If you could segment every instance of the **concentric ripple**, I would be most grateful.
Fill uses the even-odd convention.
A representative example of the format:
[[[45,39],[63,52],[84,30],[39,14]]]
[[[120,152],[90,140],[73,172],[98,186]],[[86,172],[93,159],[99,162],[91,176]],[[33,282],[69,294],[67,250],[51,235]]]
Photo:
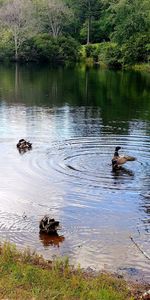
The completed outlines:
[[[78,66],[74,69],[56,69],[24,66],[23,67],[17,65],[16,68],[1,67],[0,124],[0,234],[1,240],[9,240],[22,247],[28,245],[50,259],[55,255],[66,255],[74,263],[83,267],[91,267],[98,270],[103,268],[107,270],[126,272],[132,270],[134,274],[145,274],[146,281],[150,281],[150,264],[146,258],[132,242],[129,237],[132,236],[139,246],[150,256],[150,133],[149,78],[147,73],[117,72],[93,68],[86,68]],[[57,239],[52,239],[39,234],[39,221],[46,213],[60,221],[61,229]],[[120,153],[135,156],[138,160],[126,163],[120,172],[112,172],[111,160],[116,146],[122,146]],[[20,155],[15,144],[22,138],[29,140],[33,145],[32,150]]]
[[[83,185],[92,186],[104,189],[112,190],[129,190],[135,192],[147,190],[149,186],[150,164],[150,153],[149,149],[150,143],[148,137],[145,137],[144,144],[140,137],[136,136],[123,136],[117,137],[113,136],[108,138],[106,137],[82,138],[66,140],[61,143],[59,142],[52,143],[51,145],[44,145],[45,149],[42,146],[42,150],[38,148],[36,156],[30,156],[30,166],[31,170],[42,176],[48,177],[53,175],[54,179],[63,180],[70,182],[77,183],[82,186]],[[116,145],[121,145],[122,147],[121,153],[134,156],[138,159],[134,162],[128,162],[119,172],[112,172],[111,163],[111,159]]]
[[[145,252],[149,255],[150,221],[149,185],[150,181],[150,140],[148,136],[113,136],[102,135],[95,137],[82,137],[54,141],[43,138],[33,140],[33,149],[22,155],[18,152],[12,139],[1,140],[1,188],[0,195],[1,199],[0,214],[0,232],[2,240],[8,239],[21,247],[27,245],[43,253],[45,257],[50,258],[54,255],[67,255],[76,265],[80,262],[83,267],[91,266],[94,270],[104,268],[112,271],[116,270],[123,273],[133,269],[136,277],[146,274],[146,280],[150,279],[149,266],[146,259],[131,242],[128,236],[132,235]],[[40,218],[45,214],[49,214],[59,219],[62,227],[58,239],[51,239],[39,234],[38,226]],[[136,161],[127,163],[121,171],[114,173],[111,166],[111,159],[116,145],[122,145],[120,152],[137,157]]]

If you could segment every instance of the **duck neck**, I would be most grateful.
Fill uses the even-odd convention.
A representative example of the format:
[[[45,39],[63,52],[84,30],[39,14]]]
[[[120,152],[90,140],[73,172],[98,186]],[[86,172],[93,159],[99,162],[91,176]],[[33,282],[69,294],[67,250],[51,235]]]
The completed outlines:
[[[119,150],[115,150],[114,155],[116,157],[118,157],[119,156],[118,151]]]

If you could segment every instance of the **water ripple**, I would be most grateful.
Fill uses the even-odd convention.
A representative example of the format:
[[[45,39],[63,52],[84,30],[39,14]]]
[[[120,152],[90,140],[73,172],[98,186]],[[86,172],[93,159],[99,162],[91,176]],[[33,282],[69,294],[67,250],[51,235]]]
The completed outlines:
[[[148,252],[150,235],[150,207],[149,203],[150,153],[150,140],[148,136],[126,136],[104,135],[100,137],[72,138],[61,141],[42,138],[38,140],[33,138],[33,150],[21,156],[15,147],[13,139],[0,140],[1,146],[1,167],[2,171],[0,177],[1,185],[0,226],[1,240],[7,239],[21,246],[28,245],[40,251],[48,258],[61,254],[69,256],[75,264],[80,262],[83,267],[102,268],[110,270],[120,270],[128,272],[135,265],[139,272],[145,272],[149,278],[148,264],[129,239],[130,234],[135,236],[139,244],[143,246],[145,251]],[[50,214],[60,220],[62,227],[61,234],[56,241],[39,235],[38,225],[40,218],[46,213]],[[116,145],[120,145],[123,149],[119,152],[135,156],[138,160],[126,164],[120,172],[112,172],[111,159]],[[27,214],[27,219],[23,219],[23,212]],[[123,260],[127,263],[122,265]]]
[[[54,178],[64,179],[68,182],[78,182],[79,185],[85,185],[92,186],[110,190],[129,190],[134,192],[138,192],[142,190],[147,190],[149,185],[150,165],[150,153],[149,149],[150,143],[147,138],[141,143],[141,137],[130,137],[126,136],[114,137],[107,139],[107,137],[99,138],[80,138],[67,140],[61,143],[59,142],[55,142],[50,145],[45,145],[45,149],[38,148],[36,155],[29,156],[30,162],[29,161],[31,171],[43,177],[48,178],[53,174]],[[127,163],[123,169],[118,172],[112,172],[111,164],[111,160],[116,144],[122,145],[122,153],[132,155],[136,157],[138,161]]]

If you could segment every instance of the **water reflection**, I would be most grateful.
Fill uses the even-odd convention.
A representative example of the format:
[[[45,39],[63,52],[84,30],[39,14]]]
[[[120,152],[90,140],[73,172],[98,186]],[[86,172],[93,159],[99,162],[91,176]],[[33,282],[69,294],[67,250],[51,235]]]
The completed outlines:
[[[45,233],[40,233],[39,236],[40,241],[42,242],[43,246],[47,248],[47,247],[52,246],[57,247],[59,248],[61,243],[65,240],[64,236],[59,235],[57,234],[53,235],[49,235]]]
[[[131,170],[121,166],[119,168],[115,170],[114,168],[112,171],[113,175],[115,179],[122,177],[124,176],[122,175],[128,175],[126,176],[134,177],[134,172]]]
[[[74,70],[58,68],[60,69],[41,68],[37,66],[26,67],[17,65],[6,68],[2,66],[0,68],[0,83],[1,87],[0,94],[1,99],[5,99],[9,104],[14,103],[21,103],[30,106],[60,107],[67,103],[70,106],[82,106],[86,107],[91,105],[91,117],[93,121],[99,116],[95,116],[95,110],[92,112],[94,106],[101,108],[101,116],[103,124],[106,125],[105,130],[107,132],[107,126],[114,128],[116,133],[124,132],[122,133],[127,133],[129,128],[129,124],[127,121],[134,119],[150,119],[148,112],[150,108],[150,95],[149,74],[145,74],[122,71],[115,72],[110,70],[90,69],[78,66]],[[85,109],[85,113],[89,113],[88,109]],[[83,119],[87,119],[85,115]],[[113,122],[115,123],[113,127]]]
[[[28,148],[20,149],[19,148],[17,149],[20,154],[22,155],[29,151],[33,150],[31,149],[26,149]]]

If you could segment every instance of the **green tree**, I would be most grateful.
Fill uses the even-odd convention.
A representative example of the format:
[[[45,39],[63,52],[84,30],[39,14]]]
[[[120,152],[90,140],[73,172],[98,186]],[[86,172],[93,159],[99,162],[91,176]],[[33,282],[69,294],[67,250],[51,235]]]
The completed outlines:
[[[7,29],[11,34],[13,38],[15,51],[15,59],[17,62],[18,58],[18,53],[19,49],[26,38],[27,36],[32,35],[33,35],[33,27],[35,30],[33,15],[33,5],[31,1],[29,0],[23,1],[25,0],[15,0],[11,1],[5,2],[1,5],[0,10],[0,24],[1,30],[3,29]]]
[[[100,16],[102,7],[101,1],[99,0],[79,0],[81,1],[76,0],[72,0],[72,5],[75,11],[76,16],[78,19],[82,29],[82,26],[86,28],[86,43],[89,44],[91,40],[92,22],[94,20],[98,20]]]
[[[150,2],[146,0],[120,0],[118,3],[113,6],[113,9],[115,13],[115,21],[114,32],[112,36],[115,41],[121,45],[122,44],[128,41],[131,37],[135,36],[140,33],[141,34],[148,32],[150,27]]]
[[[73,15],[73,14],[70,8],[66,5],[64,1],[60,0],[44,0],[38,5],[39,9],[39,12],[42,26],[44,31],[48,32],[50,35],[56,38],[61,35],[62,35],[65,27],[69,22]]]

